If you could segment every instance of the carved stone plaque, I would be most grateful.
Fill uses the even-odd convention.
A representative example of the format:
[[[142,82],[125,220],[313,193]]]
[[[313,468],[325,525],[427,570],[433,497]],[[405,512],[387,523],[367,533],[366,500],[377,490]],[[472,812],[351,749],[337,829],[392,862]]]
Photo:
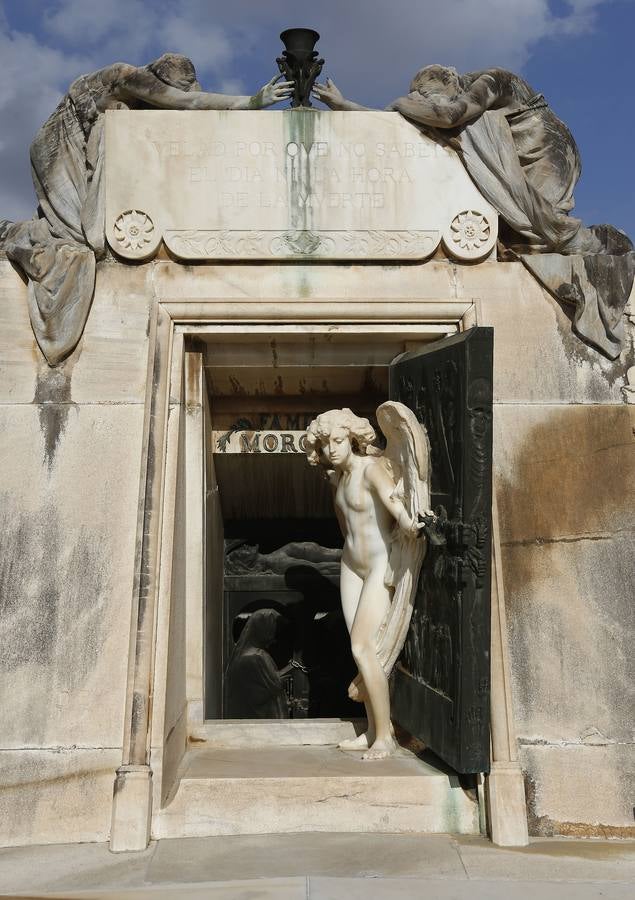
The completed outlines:
[[[442,240],[449,253],[461,259],[480,260],[492,251],[497,237],[497,215],[470,180],[456,154],[427,138],[395,112],[336,112],[299,109],[280,112],[232,111],[109,111],[106,116],[106,235],[111,248],[121,257],[137,260],[151,258],[163,240],[172,254],[183,260],[258,259],[422,259],[431,255]]]

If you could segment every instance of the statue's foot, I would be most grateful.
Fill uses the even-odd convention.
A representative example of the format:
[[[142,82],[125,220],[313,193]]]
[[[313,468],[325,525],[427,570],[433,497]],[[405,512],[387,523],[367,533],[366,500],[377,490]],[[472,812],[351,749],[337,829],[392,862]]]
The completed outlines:
[[[391,737],[387,739],[377,739],[362,756],[362,760],[373,760],[384,759],[394,754],[398,748],[396,741]]]
[[[372,740],[369,740],[368,732],[364,732],[353,739],[345,739],[338,744],[339,749],[346,750],[367,750],[372,742]]]

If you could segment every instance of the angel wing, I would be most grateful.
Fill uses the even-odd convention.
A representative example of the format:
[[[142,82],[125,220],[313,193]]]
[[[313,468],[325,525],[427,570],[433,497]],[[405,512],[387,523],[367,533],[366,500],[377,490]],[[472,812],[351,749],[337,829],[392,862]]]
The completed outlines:
[[[377,420],[387,440],[384,456],[391,469],[396,486],[393,496],[400,499],[415,522],[429,509],[430,487],[430,453],[427,432],[411,410],[402,403],[388,400],[377,409]],[[385,581],[387,585],[394,587],[393,599],[387,617],[378,631],[377,654],[387,676],[391,672],[405,641],[412,613],[420,570],[427,550],[425,536],[412,536],[397,528],[394,533]]]
[[[418,421],[414,413],[402,403],[394,401],[387,401],[379,406],[376,412],[378,422],[387,442],[383,457],[390,463],[396,483],[396,491],[411,515],[416,516],[419,512],[423,513],[429,506],[429,441],[425,427]]]

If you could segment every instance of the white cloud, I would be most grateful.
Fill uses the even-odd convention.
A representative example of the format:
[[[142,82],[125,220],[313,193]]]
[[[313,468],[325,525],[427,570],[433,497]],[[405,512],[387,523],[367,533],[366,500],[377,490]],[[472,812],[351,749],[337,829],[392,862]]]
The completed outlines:
[[[101,65],[116,61],[142,62],[150,61],[147,54],[159,47],[159,53],[168,51],[182,53],[191,57],[200,71],[220,72],[232,61],[234,50],[225,28],[218,25],[208,9],[203,15],[196,0],[183,0],[179,3],[147,0],[57,0],[55,7],[44,17],[44,26],[51,38],[68,45],[82,44],[98,56]]]
[[[575,34],[592,27],[597,7],[611,0],[573,0],[566,14],[556,19],[547,0],[404,0],[367,0],[363,3],[324,0],[313,9],[311,20],[322,34],[321,45],[334,79],[355,90],[366,103],[374,96],[381,96],[385,102],[403,92],[412,74],[423,65],[434,62],[456,66],[461,72],[496,66],[520,71],[527,62],[533,49],[542,41],[561,34]],[[235,0],[245,7],[250,6],[246,0]]]
[[[234,53],[232,45],[226,32],[221,28],[213,25],[202,28],[196,24],[175,15],[167,18],[161,24],[157,36],[162,45],[171,52],[181,53],[191,58],[199,72],[213,71],[218,73],[224,71],[233,58]]]
[[[575,36],[591,32],[596,24],[598,8],[612,0],[566,0],[568,9],[567,15],[557,18],[554,28],[557,33],[567,36]]]
[[[105,38],[110,38],[114,32],[133,32],[139,29],[147,16],[147,6],[140,0],[106,0],[102,2],[91,0],[57,0],[44,15],[44,27],[54,36],[68,42],[78,42],[89,45],[100,42]]]
[[[42,45],[31,35],[0,30],[0,56],[3,66],[3,77],[0,83],[0,132],[3,136],[0,151],[0,218],[26,218],[31,214],[34,203],[30,175],[28,150],[30,142],[36,131],[56,106],[67,84],[90,63],[86,57],[69,54]]]
[[[549,37],[578,35],[593,28],[598,7],[612,0],[565,0],[565,13],[554,17],[548,0],[351,0],[268,0],[264,3],[245,0],[107,0],[57,0],[43,21],[52,38],[70,45],[80,44],[95,51],[102,65],[119,59],[135,62],[152,47],[189,54],[201,73],[234,80],[242,74],[234,70],[250,52],[263,59],[269,51],[273,70],[279,29],[304,21],[322,32],[321,46],[333,75],[369,101],[378,93],[385,103],[419,66],[431,61],[444,62],[465,70],[496,65],[519,70],[527,62],[533,46]]]
[[[154,55],[169,50],[191,56],[201,73],[212,74],[217,82],[226,83],[225,93],[238,86],[238,79],[226,71],[233,57],[233,49],[224,29],[212,22],[208,13],[201,21],[188,15],[188,1],[181,5],[144,2],[140,0],[62,0],[50,6],[42,21],[45,40],[10,29],[5,10],[0,3],[0,57],[3,69],[0,94],[0,218],[23,219],[31,216],[35,207],[35,198],[31,182],[29,160],[29,145],[40,125],[47,119],[74,78],[115,61],[147,62]]]
[[[613,0],[565,0],[565,11],[558,16],[553,14],[549,0],[319,0],[269,0],[265,3],[248,0],[181,0],[177,15],[201,30],[210,22],[232,35],[234,67],[250,53],[263,62],[268,56],[273,64],[280,47],[277,37],[280,30],[295,25],[315,27],[322,35],[319,47],[326,57],[325,75],[328,71],[341,86],[364,102],[382,105],[403,91],[413,73],[424,64],[434,61],[453,65],[464,71],[494,66],[520,70],[527,62],[534,47],[541,41],[556,37],[572,37],[593,29],[598,8]],[[194,61],[200,69],[210,56],[200,40],[200,54]],[[235,77],[239,73],[232,71],[226,77]]]

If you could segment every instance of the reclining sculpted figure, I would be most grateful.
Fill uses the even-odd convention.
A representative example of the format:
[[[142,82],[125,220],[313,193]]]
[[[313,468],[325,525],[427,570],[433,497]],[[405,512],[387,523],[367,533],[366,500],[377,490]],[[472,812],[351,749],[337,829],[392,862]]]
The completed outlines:
[[[456,149],[468,173],[483,195],[498,211],[511,230],[505,238],[527,267],[558,299],[575,305],[574,327],[578,335],[612,359],[619,355],[623,341],[622,313],[629,296],[635,272],[635,257],[632,243],[626,235],[610,225],[586,227],[570,213],[574,206],[573,192],[581,174],[580,153],[568,128],[552,111],[542,94],[537,93],[519,75],[497,68],[461,75],[455,69],[431,64],[418,71],[410,84],[410,93],[393,101],[388,108],[399,112],[429,136]],[[314,87],[315,95],[333,110],[357,110],[366,108],[346,99],[331,81]]]
[[[279,82],[276,76],[253,96],[235,96],[203,92],[197,80],[194,66],[188,58],[177,54],[165,54],[144,68],[118,63],[76,79],[56,109],[37,133],[30,150],[33,181],[39,204],[37,216],[26,222],[14,223],[0,219],[0,247],[29,277],[29,312],[36,339],[50,366],[56,365],[72,351],[81,337],[92,299],[95,280],[95,262],[105,255],[103,168],[104,156],[104,113],[107,109],[152,108],[183,110],[229,109],[260,109],[292,96],[292,82]]]

